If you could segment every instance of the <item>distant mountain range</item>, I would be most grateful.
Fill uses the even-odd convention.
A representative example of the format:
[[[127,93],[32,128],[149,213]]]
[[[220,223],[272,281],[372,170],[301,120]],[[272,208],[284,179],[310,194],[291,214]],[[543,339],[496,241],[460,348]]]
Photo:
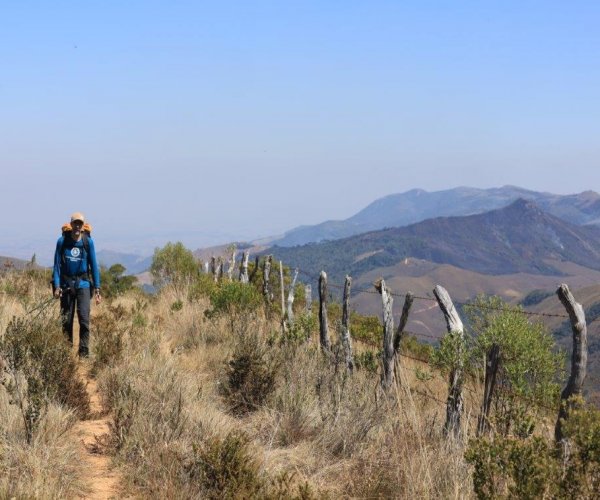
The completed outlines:
[[[556,267],[548,264],[548,260],[568,261],[590,269],[600,270],[600,227],[575,225],[545,212],[532,202],[520,199],[507,207],[475,215],[458,217],[440,217],[403,227],[374,231],[338,240],[289,248],[283,247],[271,247],[268,251],[288,265],[315,272],[323,269],[340,278],[347,273],[356,276],[380,267],[391,266],[408,257],[423,259],[434,263],[451,265],[480,273],[496,275],[522,272],[535,274],[558,275],[563,274]]]
[[[513,186],[505,186],[500,188],[484,189],[464,187],[434,192],[415,189],[399,194],[394,194],[378,199],[350,218],[339,221],[333,220],[310,226],[302,226],[289,231],[281,238],[272,240],[270,244],[287,247],[328,240],[333,240],[388,227],[401,227],[428,219],[443,216],[457,216],[477,214],[506,206],[518,199],[534,201],[543,211],[577,225],[600,225],[600,195],[592,190],[572,195],[560,195],[533,191]]]

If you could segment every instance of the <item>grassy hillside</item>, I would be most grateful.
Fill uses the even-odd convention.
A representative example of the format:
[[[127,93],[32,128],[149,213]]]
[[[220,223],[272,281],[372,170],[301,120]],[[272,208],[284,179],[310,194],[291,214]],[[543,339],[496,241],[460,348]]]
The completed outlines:
[[[200,276],[196,282],[176,287],[166,286],[155,297],[133,290],[93,308],[91,369],[102,397],[105,412],[112,420],[110,433],[98,440],[96,452],[112,457],[114,470],[118,472],[122,496],[180,498],[474,498],[482,470],[475,457],[487,455],[488,439],[474,440],[482,393],[481,372],[471,371],[465,381],[465,411],[459,440],[449,442],[442,429],[446,411],[447,377],[443,364],[427,364],[437,356],[408,337],[401,346],[396,385],[386,394],[380,387],[379,347],[381,338],[380,323],[353,314],[351,326],[357,368],[349,375],[338,343],[340,306],[331,305],[329,315],[333,350],[325,355],[319,349],[316,317],[304,315],[305,305],[300,292],[295,303],[295,326],[283,332],[277,302],[268,307],[263,306],[260,280],[248,285],[224,282],[216,286],[208,276]],[[32,433],[34,446],[24,440],[23,420],[2,386],[0,390],[0,425],[11,432],[0,434],[0,496],[30,497],[41,491],[54,498],[85,496],[85,463],[77,450],[73,427],[79,417],[50,399]],[[5,339],[13,315],[28,325],[42,309],[44,325],[57,327],[57,303],[49,300],[44,277],[31,273],[9,273],[0,278],[0,325]],[[504,399],[536,422],[535,433],[527,438],[498,431],[496,444],[520,443],[526,451],[533,445],[544,458],[556,415],[555,392],[548,400]],[[534,492],[562,486],[550,480],[555,461],[547,450],[547,464],[539,472],[547,481],[523,483]],[[516,483],[509,467],[493,474],[491,480],[501,490]],[[5,346],[0,341],[0,351],[6,356]]]

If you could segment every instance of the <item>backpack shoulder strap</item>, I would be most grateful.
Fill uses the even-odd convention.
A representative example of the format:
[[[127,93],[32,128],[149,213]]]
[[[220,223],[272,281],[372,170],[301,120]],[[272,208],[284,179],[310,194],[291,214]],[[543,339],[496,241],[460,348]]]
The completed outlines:
[[[82,235],[83,246],[87,256],[89,256],[90,252],[89,236],[88,235],[86,232],[83,232]],[[89,260],[88,258],[88,262],[89,264]]]
[[[87,267],[87,271],[91,285],[95,287],[92,267],[90,256],[90,250],[89,235],[86,230],[82,234],[83,245],[86,255]]]

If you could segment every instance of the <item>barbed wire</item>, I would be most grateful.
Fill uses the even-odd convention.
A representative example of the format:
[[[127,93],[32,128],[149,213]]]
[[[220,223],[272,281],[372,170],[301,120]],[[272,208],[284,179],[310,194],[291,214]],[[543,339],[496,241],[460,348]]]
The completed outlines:
[[[475,309],[496,311],[501,312],[518,312],[530,316],[548,317],[557,318],[569,319],[568,314],[553,313],[549,313],[530,311],[523,309],[517,309],[502,307],[489,306],[482,304],[476,304],[468,302],[457,301],[453,301],[454,305],[470,307]],[[365,294],[381,295],[379,292],[370,288],[362,288],[352,290],[352,295]],[[413,299],[432,302],[438,303],[436,298],[411,294]],[[302,270],[298,272],[314,280],[318,281],[320,277]],[[392,296],[402,298],[406,298],[409,293],[401,293],[389,291],[388,293]],[[338,289],[344,289],[344,285],[330,282],[328,280],[327,286]]]

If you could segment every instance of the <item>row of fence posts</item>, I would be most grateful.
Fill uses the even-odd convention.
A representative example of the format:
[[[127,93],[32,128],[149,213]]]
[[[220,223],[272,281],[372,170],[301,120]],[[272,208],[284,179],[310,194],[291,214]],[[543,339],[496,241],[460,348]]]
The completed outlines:
[[[562,426],[569,413],[572,396],[581,396],[587,367],[587,328],[583,306],[576,301],[566,284],[561,284],[556,292],[568,314],[572,329],[573,345],[570,376],[561,396],[561,402],[555,428],[555,438],[557,442],[563,440]],[[411,292],[406,293],[398,328],[394,329],[393,297],[384,280],[380,279],[374,285],[382,300],[383,316],[383,334],[381,388],[387,393],[396,380],[396,370],[400,363],[399,354],[402,339],[414,298]],[[444,431],[447,436],[459,437],[461,432],[461,419],[464,412],[463,386],[465,379],[462,352],[456,355],[457,362],[449,374],[449,383]],[[489,431],[489,414],[502,354],[498,345],[493,344],[488,352],[486,358],[483,399],[477,426],[477,434],[481,435]],[[460,350],[464,340],[464,325],[447,290],[437,284],[432,291],[446,322],[447,334],[457,339],[454,345]],[[340,339],[348,372],[353,373],[354,364],[350,331],[350,312],[349,305],[352,281],[351,276],[346,276],[343,291]],[[327,272],[321,271],[318,282],[319,302],[319,340],[322,351],[331,355],[331,346],[327,313],[328,293]],[[294,323],[293,302],[298,270],[294,271],[286,302],[282,261],[278,263],[281,293],[282,328],[289,328]],[[266,255],[262,261],[263,285],[262,293],[266,304],[271,304],[274,298],[270,286],[270,276],[273,259],[272,255]],[[251,277],[248,273],[249,253],[244,250],[239,269],[238,281],[245,283],[251,282],[258,271],[260,261],[257,255]],[[211,257],[210,269],[215,283],[224,278],[224,264],[221,258]],[[233,249],[227,272],[228,279],[232,282],[237,252]],[[306,312],[311,313],[312,291],[310,284],[305,284]],[[208,262],[203,269],[208,272]]]

